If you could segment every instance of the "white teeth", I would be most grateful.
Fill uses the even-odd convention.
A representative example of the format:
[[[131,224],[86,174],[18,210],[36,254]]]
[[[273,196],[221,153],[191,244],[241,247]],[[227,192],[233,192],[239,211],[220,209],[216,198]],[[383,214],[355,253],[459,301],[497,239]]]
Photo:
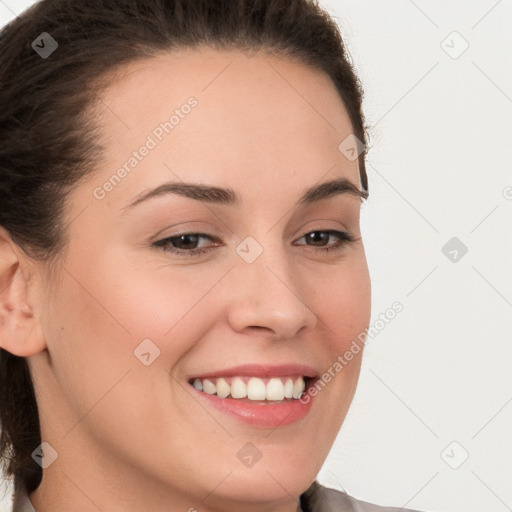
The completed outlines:
[[[194,388],[212,395],[215,394],[220,398],[226,398],[230,396],[235,399],[247,398],[253,400],[281,401],[285,399],[296,399],[300,398],[305,389],[305,382],[303,377],[299,377],[295,379],[288,377],[279,378],[277,377],[264,380],[256,377],[251,377],[246,384],[247,378],[237,377],[230,378],[204,379],[195,378],[192,384]]]
[[[232,398],[245,398],[247,395],[247,386],[244,381],[240,378],[236,377],[232,380],[231,385],[231,394]]]
[[[221,378],[219,378],[216,383],[217,395],[221,398],[225,398],[230,395],[231,389],[230,385],[227,383],[225,379]]]
[[[215,394],[217,391],[215,384],[210,380],[206,379],[204,380],[203,381],[203,391],[209,394]]]
[[[280,378],[271,378],[266,387],[266,400],[273,400],[278,401],[284,399],[284,386]]]
[[[302,393],[305,389],[305,384],[303,379],[302,378],[296,380],[293,387],[293,398],[297,399],[301,397]]]
[[[285,383],[284,388],[284,396],[289,399],[293,397],[293,380],[290,378],[288,378]]]
[[[266,400],[266,387],[264,381],[258,378],[252,377],[254,378],[249,379],[247,387],[247,397],[252,400]]]

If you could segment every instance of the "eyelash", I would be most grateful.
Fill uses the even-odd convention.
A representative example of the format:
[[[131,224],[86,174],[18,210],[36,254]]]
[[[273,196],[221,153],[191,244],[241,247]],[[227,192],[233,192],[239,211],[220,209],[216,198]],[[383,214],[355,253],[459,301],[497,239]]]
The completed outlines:
[[[184,236],[194,235],[212,240],[216,239],[204,233],[190,232],[185,232],[168,237],[153,243],[154,246],[160,248],[166,252],[170,252],[176,255],[193,257],[205,253],[215,247],[213,247],[192,249],[188,251],[169,247],[169,243],[173,240],[178,239]],[[317,230],[306,233],[302,238],[312,233],[327,233],[330,235],[335,235],[340,241],[331,247],[319,247],[309,246],[316,252],[321,252],[326,253],[330,251],[337,251],[354,242],[358,239],[346,231],[328,230]]]

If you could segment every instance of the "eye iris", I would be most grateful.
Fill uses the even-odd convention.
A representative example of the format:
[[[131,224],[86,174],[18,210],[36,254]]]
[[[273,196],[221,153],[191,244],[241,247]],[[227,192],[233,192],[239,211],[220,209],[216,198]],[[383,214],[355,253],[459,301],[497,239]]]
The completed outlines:
[[[186,240],[190,241],[191,239],[191,245],[193,246],[197,245],[199,239],[198,235],[192,234],[185,234],[178,237],[177,236],[178,244],[180,248],[187,249],[196,248],[191,246],[185,242],[185,246],[183,248],[183,244],[181,242],[181,241]]]
[[[314,242],[314,245],[323,245],[321,242],[323,241],[327,241],[329,238],[330,234],[326,232],[313,232],[306,235],[307,239],[313,242]],[[318,242],[319,242],[321,243],[315,243]]]

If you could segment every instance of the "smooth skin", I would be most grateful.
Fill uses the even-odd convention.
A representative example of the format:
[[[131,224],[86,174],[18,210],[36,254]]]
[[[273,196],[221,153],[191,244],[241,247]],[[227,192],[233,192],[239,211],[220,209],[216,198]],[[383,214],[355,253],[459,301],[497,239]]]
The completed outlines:
[[[295,204],[307,188],[344,176],[361,190],[358,163],[345,157],[337,147],[353,130],[335,87],[326,75],[284,56],[204,49],[164,54],[130,64],[94,104],[106,151],[96,170],[70,194],[65,215],[69,244],[54,275],[47,264],[30,259],[0,227],[1,347],[27,359],[35,385],[42,427],[42,438],[57,451],[58,457],[43,473],[42,484],[29,496],[37,512],[106,511],[296,512],[298,496],[312,483],[326,458],[352,401],[360,370],[362,350],[319,392],[307,417],[294,424],[273,429],[249,426],[194,399],[186,377],[243,364],[307,363],[323,374],[370,323],[370,278],[359,226],[361,199],[345,192],[307,206]],[[242,198],[241,206],[210,204],[172,194],[161,195],[129,208],[124,208],[144,192],[170,180],[231,188]],[[128,174],[100,200],[93,195],[146,140],[149,134],[192,96],[199,104]],[[356,239],[337,250],[319,251],[340,241],[334,235],[314,244],[304,235],[332,230],[347,231]],[[147,367],[133,354],[143,339],[151,339],[161,354]],[[264,251],[252,264],[241,258],[235,249],[250,235]],[[242,464],[236,453],[250,441],[263,455],[252,468]],[[153,245],[156,241],[186,232],[205,233],[213,238],[170,242],[166,248]],[[199,246],[210,250],[196,256],[172,254],[171,248],[187,251]]]

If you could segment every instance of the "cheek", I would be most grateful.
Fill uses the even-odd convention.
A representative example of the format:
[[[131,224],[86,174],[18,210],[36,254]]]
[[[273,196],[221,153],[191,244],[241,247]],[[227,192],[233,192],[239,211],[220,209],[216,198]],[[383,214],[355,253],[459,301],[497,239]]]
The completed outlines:
[[[130,331],[134,344],[140,343],[144,339],[149,338],[158,346],[162,356],[159,361],[166,360],[166,367],[170,370],[176,361],[180,359],[205,333],[214,323],[219,321],[220,313],[216,301],[217,285],[224,272],[204,267],[199,270],[191,268],[167,268],[163,267],[155,269],[147,269],[136,272],[126,268],[129,279],[123,279],[122,272],[112,279],[119,283],[113,297],[118,317]]]
[[[364,334],[370,322],[371,308],[371,285],[366,261],[363,257],[356,260],[339,272],[338,277],[322,281],[331,283],[323,288],[324,293],[318,296],[315,308],[319,317],[318,327],[322,330],[326,358],[324,362],[324,372],[318,385],[318,395],[325,398],[318,401],[318,406],[323,408],[320,416],[330,425],[331,440],[333,440],[347,412],[355,392],[359,376],[364,345]],[[337,404],[336,408],[331,406]]]
[[[125,373],[129,368],[128,364],[133,364],[133,338],[129,326],[123,319],[106,292],[109,287],[99,286],[85,274],[81,274],[75,269],[69,268],[64,277],[59,291],[49,303],[44,327],[49,351],[52,361],[52,371],[61,392],[69,405],[79,417],[85,416]]]
[[[340,269],[336,276],[331,276],[322,281],[328,283],[322,289],[324,293],[318,294],[315,310],[320,318],[320,328],[323,324],[326,333],[327,339],[331,340],[329,347],[334,352],[336,356],[344,352],[359,335],[368,327],[371,313],[371,288],[368,270],[365,259],[361,257],[352,264]]]
[[[93,275],[83,266],[69,264],[60,288],[49,305],[44,323],[56,386],[55,396],[60,393],[64,401],[61,405],[62,429],[64,433],[76,428],[68,438],[70,443],[77,439],[81,428],[109,439],[113,448],[120,444],[116,436],[121,424],[126,438],[138,439],[148,426],[167,425],[178,423],[168,404],[176,403],[179,411],[185,411],[178,398],[181,387],[174,385],[169,373],[173,366],[197,342],[204,315],[193,309],[211,286],[207,281],[198,286],[184,280],[169,279],[169,283],[155,277],[139,272],[103,265],[97,260],[88,262],[95,271]],[[140,361],[144,358],[138,348],[145,339],[153,342],[144,346],[151,359],[160,351],[158,356],[148,367]],[[163,432],[157,438],[167,434]],[[136,357],[135,350],[141,359]],[[167,441],[176,442],[173,438]]]

